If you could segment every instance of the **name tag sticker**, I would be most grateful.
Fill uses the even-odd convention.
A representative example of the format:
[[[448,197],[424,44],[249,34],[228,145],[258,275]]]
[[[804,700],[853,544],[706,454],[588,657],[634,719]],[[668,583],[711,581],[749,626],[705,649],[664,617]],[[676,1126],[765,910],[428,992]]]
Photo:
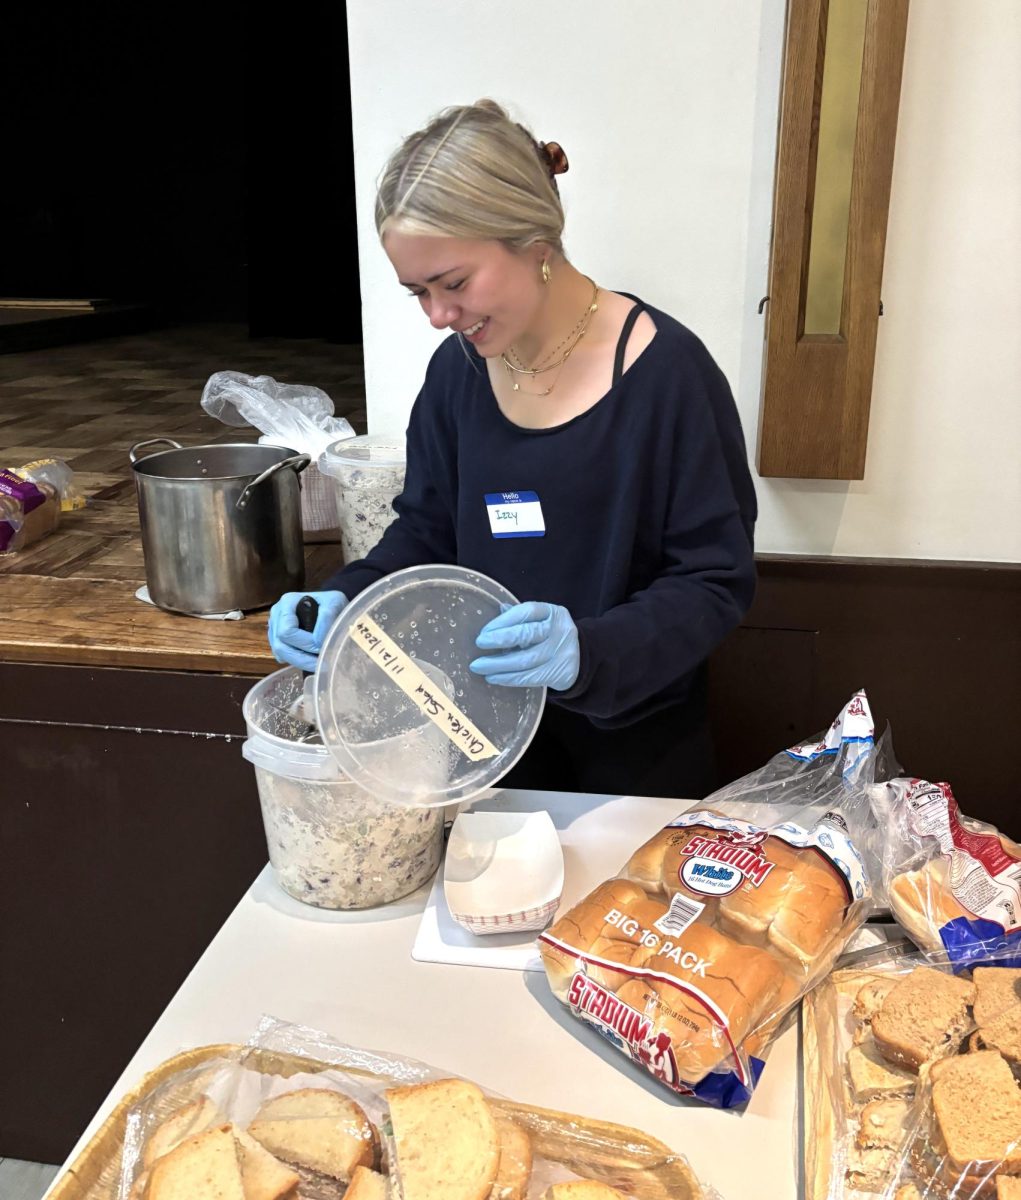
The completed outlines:
[[[493,538],[534,537],[543,537],[546,531],[544,519],[538,495],[533,491],[487,493],[485,499]]]

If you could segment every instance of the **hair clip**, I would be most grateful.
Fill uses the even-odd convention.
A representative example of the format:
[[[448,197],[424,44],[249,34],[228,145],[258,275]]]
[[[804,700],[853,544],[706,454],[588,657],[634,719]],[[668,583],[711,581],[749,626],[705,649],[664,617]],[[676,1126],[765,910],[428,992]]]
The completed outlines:
[[[539,148],[551,178],[567,172],[569,168],[569,161],[560,143],[552,142],[540,143]]]

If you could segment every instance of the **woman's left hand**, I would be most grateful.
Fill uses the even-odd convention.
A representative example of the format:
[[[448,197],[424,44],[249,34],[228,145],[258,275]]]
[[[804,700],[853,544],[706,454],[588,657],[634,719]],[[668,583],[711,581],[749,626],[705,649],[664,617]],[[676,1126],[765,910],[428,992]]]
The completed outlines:
[[[525,602],[511,607],[486,624],[477,637],[476,644],[479,649],[502,652],[473,660],[469,666],[473,672],[484,676],[489,683],[506,686],[545,686],[558,691],[570,689],[577,680],[580,667],[580,654],[578,630],[567,609],[561,606],[539,602]]]

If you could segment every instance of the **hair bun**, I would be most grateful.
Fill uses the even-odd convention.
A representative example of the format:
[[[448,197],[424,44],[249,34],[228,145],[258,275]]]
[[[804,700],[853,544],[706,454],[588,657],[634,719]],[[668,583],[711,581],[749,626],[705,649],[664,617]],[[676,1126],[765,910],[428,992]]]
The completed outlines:
[[[509,116],[505,109],[497,102],[490,98],[481,98],[474,103],[473,107],[489,113],[496,116],[509,120]]]

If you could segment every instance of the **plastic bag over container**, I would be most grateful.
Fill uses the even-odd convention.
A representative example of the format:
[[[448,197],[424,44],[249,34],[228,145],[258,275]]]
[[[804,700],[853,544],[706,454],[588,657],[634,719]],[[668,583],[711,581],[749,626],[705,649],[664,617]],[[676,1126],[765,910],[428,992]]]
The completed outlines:
[[[872,801],[880,824],[886,831],[882,846],[884,891],[894,916],[918,945],[927,950],[945,950],[954,964],[964,964],[995,951],[1013,957],[1013,965],[1021,968],[1021,847],[990,825],[962,815],[949,785],[910,778],[897,778],[872,789]]]
[[[334,403],[325,391],[312,386],[280,384],[270,376],[252,377],[238,372],[225,371],[212,374],[203,390],[201,405],[205,411],[229,425],[241,427],[255,426],[263,435],[260,441],[288,447],[311,456],[313,463],[306,472],[302,487],[302,525],[306,542],[329,542],[341,540],[336,498],[331,483],[322,477],[314,464],[326,447],[340,440],[354,438],[355,431],[347,420],[334,416]]]
[[[775,756],[762,767],[689,808],[632,855],[616,878],[601,885],[538,939],[552,991],[570,1010],[671,1089],[719,1107],[736,1107],[749,1098],[764,1064],[765,1053],[785,1014],[832,966],[847,941],[870,913],[879,872],[874,850],[875,824],[867,789],[886,768],[884,746],[877,746],[865,693],[855,694],[825,734]]]
[[[560,1200],[560,1184],[586,1178],[605,1185],[592,1200],[720,1200],[717,1194],[701,1187],[684,1158],[635,1130],[504,1100],[465,1080],[449,1076],[412,1060],[343,1045],[328,1034],[265,1017],[248,1045],[213,1058],[201,1051],[183,1057],[182,1067],[144,1093],[128,1113],[121,1167],[119,1200],[238,1195],[289,1198],[296,1187],[303,1200],[340,1200],[341,1196],[417,1200],[464,1196],[501,1200]]]
[[[212,375],[206,383],[201,400],[203,410],[227,424],[238,427],[253,426],[277,443],[311,455],[314,462],[330,442],[354,436],[355,431],[347,420],[334,416],[334,403],[325,391],[312,386],[280,384],[270,376],[252,377],[239,372],[223,371]]]

